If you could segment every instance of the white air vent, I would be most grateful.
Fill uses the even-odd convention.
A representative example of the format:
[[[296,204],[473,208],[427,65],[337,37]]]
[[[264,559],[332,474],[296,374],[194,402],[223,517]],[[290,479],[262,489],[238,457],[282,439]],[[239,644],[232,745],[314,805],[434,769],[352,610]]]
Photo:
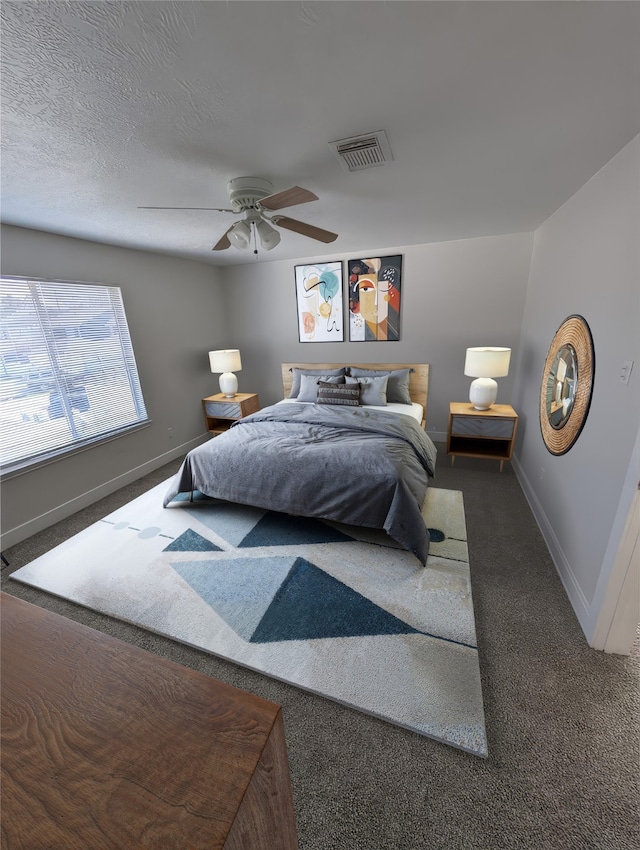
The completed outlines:
[[[332,149],[345,170],[351,172],[380,166],[393,160],[389,143],[385,131],[381,130],[376,132],[359,136],[355,136],[330,143]]]

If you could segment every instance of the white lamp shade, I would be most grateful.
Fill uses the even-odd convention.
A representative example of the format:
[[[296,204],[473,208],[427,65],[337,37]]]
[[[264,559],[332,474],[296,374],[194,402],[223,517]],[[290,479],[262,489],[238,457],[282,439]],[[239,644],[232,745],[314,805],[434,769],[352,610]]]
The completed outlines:
[[[236,372],[242,369],[241,359],[239,350],[216,350],[209,352],[210,368],[213,373]]]
[[[467,349],[464,370],[465,375],[477,378],[490,378],[503,377],[508,375],[510,361],[511,349],[498,347],[476,347]]]

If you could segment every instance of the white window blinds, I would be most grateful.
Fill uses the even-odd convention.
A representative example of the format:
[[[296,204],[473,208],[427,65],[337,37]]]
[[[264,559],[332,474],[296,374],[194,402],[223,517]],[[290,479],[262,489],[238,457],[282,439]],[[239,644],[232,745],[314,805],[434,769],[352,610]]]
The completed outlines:
[[[0,464],[4,473],[32,465],[115,435],[148,422],[120,290],[116,287],[94,284],[1,277],[0,282]]]

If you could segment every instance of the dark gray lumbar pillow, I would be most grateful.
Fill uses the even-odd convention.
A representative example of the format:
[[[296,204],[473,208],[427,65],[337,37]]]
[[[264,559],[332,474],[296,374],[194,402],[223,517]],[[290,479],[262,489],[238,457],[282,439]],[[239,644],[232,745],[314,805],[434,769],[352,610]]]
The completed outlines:
[[[360,386],[358,383],[350,385],[342,384],[333,384],[320,381],[318,384],[317,401],[318,404],[359,406],[360,390]]]

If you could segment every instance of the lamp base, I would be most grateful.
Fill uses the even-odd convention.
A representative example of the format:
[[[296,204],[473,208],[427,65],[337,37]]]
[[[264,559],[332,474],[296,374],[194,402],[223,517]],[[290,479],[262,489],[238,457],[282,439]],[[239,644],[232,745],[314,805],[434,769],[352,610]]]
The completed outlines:
[[[225,396],[230,398],[234,397],[238,389],[238,381],[236,375],[231,372],[225,372],[220,375],[219,380],[220,392],[224,394]]]
[[[475,409],[482,410],[490,409],[496,399],[498,386],[496,381],[491,378],[477,378],[470,384],[470,393],[469,398],[471,403]]]

